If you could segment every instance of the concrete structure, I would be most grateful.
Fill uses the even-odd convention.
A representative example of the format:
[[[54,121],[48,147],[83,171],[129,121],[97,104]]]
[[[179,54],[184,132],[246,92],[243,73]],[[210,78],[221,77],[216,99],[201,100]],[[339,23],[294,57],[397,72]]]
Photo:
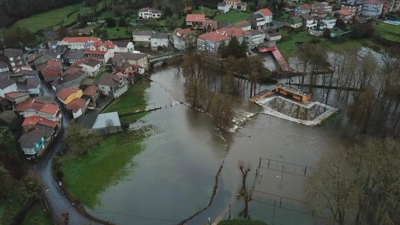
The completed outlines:
[[[117,98],[127,91],[128,90],[128,86],[125,78],[121,76],[118,76],[110,74],[104,74],[99,81],[98,86],[100,91],[103,95],[108,96],[115,98]]]
[[[265,9],[261,9],[255,12],[254,11],[254,15],[260,15],[264,18],[267,28],[271,22],[272,24],[273,14],[268,8],[263,8]]]
[[[219,3],[217,7],[218,8],[218,12],[224,14],[228,12],[229,12],[229,11],[231,7],[232,6],[228,4],[223,2],[224,3]]]
[[[303,4],[298,6],[295,8],[295,15],[299,15],[303,14],[308,13],[311,11],[311,6],[307,4]]]
[[[293,28],[298,28],[302,26],[302,18],[299,16],[293,16],[287,19],[289,20],[287,21],[291,26]]]
[[[366,17],[378,17],[382,12],[383,7],[383,3],[377,0],[365,0],[363,3],[362,7],[361,14]]]
[[[276,46],[276,42],[280,40],[281,40],[282,36],[279,32],[269,32],[265,34],[265,38],[267,39],[267,46],[270,47]]]
[[[303,14],[299,17],[301,17],[303,21],[303,27],[304,25],[305,29],[310,30],[315,29],[317,26],[317,22],[314,18],[314,17],[311,16],[306,14]]]
[[[8,79],[0,79],[0,97],[1,97],[5,98],[5,94],[11,92],[17,92],[17,87],[16,82],[12,80],[7,78]]]
[[[157,9],[147,7],[139,10],[138,15],[138,19],[157,19],[161,18],[163,12]]]
[[[75,62],[74,65],[78,65],[78,66],[82,67],[82,69],[89,77],[93,77],[97,75],[99,71],[101,63],[100,60],[93,58],[86,58],[81,61]]]
[[[85,54],[88,58],[92,58],[99,59],[102,65],[106,64],[114,55],[114,51],[115,45],[110,41],[103,42],[99,41],[96,41],[91,43],[87,43],[85,49],[86,50]]]
[[[246,35],[245,38],[245,42],[246,40],[249,49],[254,49],[252,48],[258,47],[264,44],[264,40],[266,36],[265,33],[257,30],[251,30],[247,31],[250,32],[250,35]]]
[[[138,44],[141,45],[146,46],[150,45],[151,41],[151,37],[154,33],[153,31],[149,30],[143,31],[137,30],[132,32],[132,36],[134,44]]]
[[[263,16],[258,14],[254,15],[252,15],[249,19],[251,23],[251,28],[255,30],[263,30],[267,27],[266,22]]]
[[[44,136],[40,131],[34,130],[33,131],[27,132],[22,134],[18,141],[23,151],[27,158],[34,158],[38,152],[41,148],[43,149],[46,147],[44,146],[45,140]]]
[[[390,0],[389,3],[388,8],[388,12],[395,12],[399,11],[400,7],[400,0]]]
[[[173,39],[174,47],[179,50],[183,51],[187,49],[192,47],[196,47],[197,42],[197,38],[193,34],[190,28],[185,29],[177,28],[173,33]]]
[[[156,49],[160,47],[165,48],[167,48],[169,44],[168,34],[166,33],[153,33],[151,37],[151,47],[152,49]]]
[[[85,49],[85,44],[88,43],[92,43],[96,41],[100,41],[100,38],[96,37],[65,37],[59,44],[59,45],[63,45],[68,47],[70,49]]]
[[[9,93],[5,93],[5,98],[10,101],[13,105],[17,105],[21,103],[26,102],[29,98],[29,93],[27,92],[7,92]]]

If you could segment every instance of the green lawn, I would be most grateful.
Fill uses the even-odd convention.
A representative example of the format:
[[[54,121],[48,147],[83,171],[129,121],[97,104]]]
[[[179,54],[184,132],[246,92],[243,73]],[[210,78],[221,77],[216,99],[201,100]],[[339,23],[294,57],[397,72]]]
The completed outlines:
[[[282,40],[278,42],[277,41],[277,46],[281,53],[283,57],[287,59],[293,52],[295,50],[296,46],[295,42],[302,42],[311,40],[312,37],[308,32],[304,31],[293,35],[292,34],[292,39],[283,41]],[[284,34],[286,33],[282,32],[283,37],[286,35]]]
[[[94,78],[96,80],[100,80],[103,74],[111,73],[111,71],[103,70],[104,71],[100,71]]]
[[[246,12],[242,12],[238,13],[237,11],[233,10],[232,10],[224,14],[216,15],[213,20],[220,22],[221,21],[227,21],[231,23],[232,24],[240,21],[247,20],[251,15],[250,13]]]
[[[9,197],[5,200],[4,199],[0,199],[0,224],[10,224],[13,217],[23,209],[24,205],[20,200],[18,190],[17,188],[15,189],[9,193]],[[15,183],[15,187],[19,184]]]
[[[35,204],[30,210],[27,214],[24,220],[23,225],[51,225],[53,224],[47,212],[44,207],[40,204]]]
[[[192,11],[192,14],[205,14],[207,16],[212,16],[217,10],[217,8],[213,8],[213,9],[201,6],[200,5],[199,9],[195,10]]]
[[[44,29],[50,26],[53,26],[61,22],[65,19],[66,15],[76,10],[78,10],[82,8],[83,7],[82,3],[78,3],[73,5],[63,7],[63,8],[56,9],[34,15],[24,19],[20,20],[13,24],[11,28],[19,26],[25,28],[27,28],[34,32],[35,32],[40,29]],[[75,16],[74,20],[75,18],[76,20],[76,14]]]
[[[382,38],[392,41],[400,42],[400,26],[393,25],[374,21],[373,23],[374,25],[375,31],[375,35],[376,35]]]
[[[126,28],[124,27],[113,27],[111,28],[107,27],[104,29],[107,29],[109,36],[110,39],[117,38],[131,37],[129,36],[131,35],[127,35],[125,34]]]

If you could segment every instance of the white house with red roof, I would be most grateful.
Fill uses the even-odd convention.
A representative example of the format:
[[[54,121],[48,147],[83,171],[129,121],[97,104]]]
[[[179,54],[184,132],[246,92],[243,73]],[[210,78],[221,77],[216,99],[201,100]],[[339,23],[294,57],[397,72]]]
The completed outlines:
[[[346,20],[350,20],[352,18],[352,14],[349,10],[345,9],[341,9],[343,10],[339,10],[338,13],[340,16],[340,17],[345,19]]]
[[[99,41],[96,41],[92,43],[88,43],[86,49],[86,53],[85,53],[88,58],[92,58],[99,59],[102,65],[103,65],[110,60],[109,59],[113,57],[114,56],[114,52],[115,44],[114,44],[110,41],[103,42]]]
[[[147,7],[139,10],[138,14],[138,18],[141,19],[150,19],[152,18],[157,19],[161,18],[162,14],[162,10],[161,12],[160,10],[148,7]]]
[[[76,98],[78,99],[75,99],[66,105],[66,109],[70,111],[75,119],[79,117],[85,113],[87,108],[85,102],[85,100],[81,98]]]
[[[85,44],[88,43],[92,43],[96,41],[100,41],[100,38],[96,37],[66,37],[58,44],[61,45],[66,46],[70,49],[85,49]]]
[[[231,37],[236,36],[240,44],[241,43],[251,39],[251,32],[242,30],[242,29],[237,28],[234,27],[230,28],[220,29],[218,30],[213,32],[207,33],[200,35],[197,42],[197,46],[198,50],[203,51],[207,51],[216,54],[220,45],[223,41],[227,44],[228,44],[231,39]]]
[[[255,12],[254,11],[254,15],[261,15],[264,19],[266,24],[272,23],[273,17],[273,13],[267,8],[263,8],[265,9],[261,9]]]
[[[99,71],[101,64],[100,60],[95,58],[84,58],[83,60],[75,62],[72,64],[81,67],[84,72],[86,72],[89,77],[92,77],[97,75]]]
[[[56,121],[60,123],[62,116],[62,114],[57,103],[51,102],[34,99],[29,99],[29,100],[20,104],[16,107],[17,111],[25,118],[33,116],[38,116],[52,121]]]
[[[203,14],[187,14],[186,19],[186,25],[187,27],[191,27],[193,29],[203,29],[203,23],[205,20],[205,15]]]

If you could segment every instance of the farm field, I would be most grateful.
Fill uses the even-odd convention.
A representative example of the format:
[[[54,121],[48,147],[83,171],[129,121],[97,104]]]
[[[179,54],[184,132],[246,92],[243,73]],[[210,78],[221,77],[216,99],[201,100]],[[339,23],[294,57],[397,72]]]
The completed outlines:
[[[213,20],[220,22],[221,21],[227,21],[231,23],[232,24],[241,21],[246,20],[252,15],[249,13],[245,12],[241,12],[239,13],[233,10],[232,10],[224,14],[216,15]]]

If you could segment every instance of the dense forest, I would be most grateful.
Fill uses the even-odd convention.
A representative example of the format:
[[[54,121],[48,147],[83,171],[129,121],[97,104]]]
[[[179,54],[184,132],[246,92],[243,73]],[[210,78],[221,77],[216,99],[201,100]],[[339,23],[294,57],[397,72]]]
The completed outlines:
[[[24,18],[28,17],[35,14],[47,11],[51,9],[59,8],[68,5],[80,2],[83,0],[0,0],[0,28],[5,27],[11,25],[18,20]]]

